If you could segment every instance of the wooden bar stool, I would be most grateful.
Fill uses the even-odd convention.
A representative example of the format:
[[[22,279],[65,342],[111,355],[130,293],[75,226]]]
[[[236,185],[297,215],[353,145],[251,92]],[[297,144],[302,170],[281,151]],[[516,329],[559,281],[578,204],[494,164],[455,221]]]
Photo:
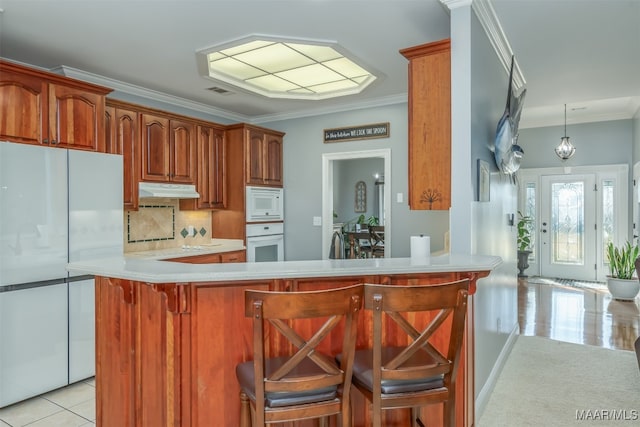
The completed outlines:
[[[419,407],[434,403],[444,402],[444,426],[455,427],[455,405],[456,379],[464,333],[470,280],[466,279],[457,282],[412,286],[386,285],[365,285],[365,309],[372,311],[373,331],[373,346],[369,349],[357,350],[353,364],[353,384],[372,405],[372,426],[380,427],[382,422],[382,411],[386,409],[411,408],[412,426],[425,426],[419,418]],[[440,328],[450,330],[448,348],[444,354],[428,341]],[[407,334],[403,345],[399,340],[392,345],[384,345],[383,338],[391,326]],[[433,312],[433,316],[426,326],[418,328],[411,320],[421,318],[415,312]],[[446,321],[451,316],[451,322]]]
[[[271,423],[320,418],[324,426],[328,426],[328,416],[340,414],[340,426],[347,427],[351,426],[350,395],[352,367],[357,331],[357,317],[363,302],[363,284],[330,290],[298,292],[245,291],[245,317],[253,317],[253,360],[239,364],[236,368],[236,373],[241,389],[241,427],[261,427]],[[343,362],[340,367],[331,355],[322,352],[317,348],[334,329],[343,333],[342,347]],[[282,336],[288,344],[278,346],[292,349],[292,355],[268,358],[266,347],[277,339]]]

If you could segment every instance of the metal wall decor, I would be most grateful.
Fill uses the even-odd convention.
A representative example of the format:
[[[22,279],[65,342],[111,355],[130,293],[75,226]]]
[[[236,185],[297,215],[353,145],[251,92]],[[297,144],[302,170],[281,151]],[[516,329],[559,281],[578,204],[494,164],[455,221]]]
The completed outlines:
[[[355,197],[354,212],[359,213],[366,212],[366,183],[363,181],[358,181],[355,186]]]

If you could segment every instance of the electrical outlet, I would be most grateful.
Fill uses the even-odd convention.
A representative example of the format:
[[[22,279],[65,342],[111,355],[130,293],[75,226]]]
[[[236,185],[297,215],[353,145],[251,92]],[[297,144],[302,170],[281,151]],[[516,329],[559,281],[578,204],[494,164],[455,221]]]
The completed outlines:
[[[188,228],[188,235],[192,237],[195,237],[196,234],[195,227],[191,225],[189,225]]]

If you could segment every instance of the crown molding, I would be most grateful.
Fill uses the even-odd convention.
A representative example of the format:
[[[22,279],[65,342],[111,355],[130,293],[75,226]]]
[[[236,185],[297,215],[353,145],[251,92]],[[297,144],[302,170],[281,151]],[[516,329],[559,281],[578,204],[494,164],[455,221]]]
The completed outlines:
[[[496,52],[501,63],[509,75],[511,64],[511,58],[514,54],[497,16],[490,0],[473,0],[472,7],[490,41],[491,44]],[[526,85],[526,80],[515,56],[514,72],[513,76],[514,84],[514,88],[516,92]]]
[[[176,106],[212,115],[231,120],[242,122],[250,122],[250,118],[246,116],[233,113],[204,104],[150,89],[120,81],[63,65],[49,70],[52,72],[110,88],[127,94],[165,103]]]
[[[455,9],[460,7],[469,6],[471,5],[473,0],[440,0],[440,3],[450,10]]]
[[[513,54],[511,47],[494,10],[490,0],[440,0],[440,2],[450,10],[470,5],[488,37],[491,44],[507,74],[510,74],[511,58]],[[514,68],[514,84],[515,92],[526,85],[526,81],[518,63],[516,57]]]
[[[110,88],[126,94],[161,102],[195,111],[201,112],[234,121],[256,124],[321,115],[396,104],[407,102],[408,97],[406,93],[392,96],[376,98],[368,101],[352,103],[344,103],[337,107],[330,107],[311,109],[307,109],[289,113],[279,113],[252,117],[233,113],[204,104],[124,82],[63,65],[49,70],[52,72]]]

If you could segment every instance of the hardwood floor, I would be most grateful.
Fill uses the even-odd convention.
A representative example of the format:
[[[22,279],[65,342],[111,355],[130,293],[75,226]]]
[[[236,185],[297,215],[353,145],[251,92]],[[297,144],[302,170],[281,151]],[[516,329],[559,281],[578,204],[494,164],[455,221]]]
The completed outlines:
[[[540,336],[567,342],[592,345],[613,349],[634,350],[634,342],[640,334],[640,297],[633,301],[623,301],[613,300],[607,290],[595,290],[553,285],[530,283],[525,279],[518,279],[518,317],[521,335]]]

